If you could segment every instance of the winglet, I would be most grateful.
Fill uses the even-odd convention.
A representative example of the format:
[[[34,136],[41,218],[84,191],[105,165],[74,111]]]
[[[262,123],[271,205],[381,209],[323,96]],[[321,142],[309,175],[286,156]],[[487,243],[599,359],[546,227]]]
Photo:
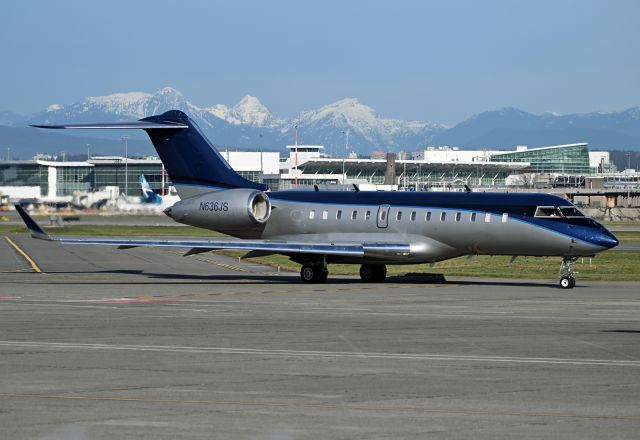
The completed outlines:
[[[30,232],[32,237],[35,238],[50,241],[54,241],[27,213],[20,205],[15,205],[16,210],[22,219],[25,223]]]

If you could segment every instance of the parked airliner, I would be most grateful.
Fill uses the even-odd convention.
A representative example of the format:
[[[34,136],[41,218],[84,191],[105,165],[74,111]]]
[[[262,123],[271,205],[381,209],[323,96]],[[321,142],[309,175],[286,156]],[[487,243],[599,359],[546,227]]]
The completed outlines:
[[[432,263],[464,255],[561,256],[560,285],[563,289],[575,286],[573,265],[577,258],[595,254],[618,245],[618,241],[606,228],[585,215],[567,200],[554,195],[526,193],[475,193],[386,192],[346,191],[270,191],[266,185],[247,180],[235,172],[207,139],[193,120],[181,111],[172,111],[128,123],[58,125],[34,125],[39,128],[66,129],[141,129],[147,132],[182,200],[164,211],[176,222],[225,233],[236,239],[204,240],[185,240],[109,238],[51,238],[20,207],[16,207],[35,238],[58,241],[65,244],[110,245],[125,248],[148,246],[191,248],[185,255],[220,249],[248,250],[247,257],[282,253],[302,266],[300,275],[303,282],[324,282],[328,275],[327,265],[334,263],[361,264],[360,275],[365,282],[382,282],[386,276],[386,265]]]
[[[152,190],[144,175],[145,174],[140,174],[139,179],[141,187],[141,203],[146,204],[157,205],[159,208],[164,209],[171,206],[181,199],[178,196],[172,195],[165,195],[163,196],[159,195]]]

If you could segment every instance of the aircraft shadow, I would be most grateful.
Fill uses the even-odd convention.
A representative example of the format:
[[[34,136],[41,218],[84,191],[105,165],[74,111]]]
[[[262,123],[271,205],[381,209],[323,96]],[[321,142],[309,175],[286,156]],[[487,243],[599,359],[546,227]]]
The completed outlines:
[[[123,284],[149,284],[149,278],[153,284],[202,284],[208,282],[212,284],[301,284],[300,277],[296,273],[286,274],[263,274],[243,273],[218,275],[171,273],[156,273],[130,269],[132,270],[73,271],[49,271],[50,274],[86,274],[133,275],[148,278],[140,281],[130,280],[96,280],[96,283],[118,285]],[[389,276],[386,280],[386,284],[406,284],[425,285],[429,284],[444,285],[452,285],[518,287],[535,287],[558,288],[555,283],[536,282],[512,280],[504,280],[488,279],[447,281],[443,274],[410,274],[405,276]],[[357,277],[345,275],[331,275],[325,284],[362,284],[361,280]],[[65,280],[65,284],[91,284],[92,280],[71,280]]]
[[[299,277],[294,275],[289,276],[285,275],[270,275],[245,273],[228,275],[217,275],[161,273],[146,272],[142,270],[105,270],[101,271],[48,271],[47,274],[55,274],[102,275],[106,274],[113,275],[134,275],[153,280],[151,284],[206,284],[208,281],[212,284],[244,284],[248,285],[255,284],[290,284],[293,282],[299,282]],[[81,284],[94,283],[114,285],[139,284],[150,284],[149,280],[133,281],[129,279],[121,281],[115,280],[72,280],[65,280],[65,284]]]
[[[640,334],[640,330],[620,329],[615,329],[611,330],[604,330],[600,332],[607,333],[617,333],[636,334]]]
[[[510,286],[515,287],[542,287],[547,288],[558,289],[557,283],[547,283],[542,280],[539,282],[524,281],[506,280],[503,281],[499,280],[495,280],[485,280],[471,281],[467,280],[461,281],[448,281],[447,284],[457,285],[482,286],[499,286],[506,287]],[[579,289],[579,286],[574,287]]]

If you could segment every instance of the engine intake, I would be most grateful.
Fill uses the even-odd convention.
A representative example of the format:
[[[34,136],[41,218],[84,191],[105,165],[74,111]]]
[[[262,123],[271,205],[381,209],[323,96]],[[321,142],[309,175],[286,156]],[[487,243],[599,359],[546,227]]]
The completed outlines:
[[[263,225],[269,220],[271,213],[271,203],[266,193],[253,189],[243,189],[239,188],[212,192],[182,200],[167,209],[165,213],[176,221],[181,223],[203,228],[226,231],[233,231],[242,230]]]

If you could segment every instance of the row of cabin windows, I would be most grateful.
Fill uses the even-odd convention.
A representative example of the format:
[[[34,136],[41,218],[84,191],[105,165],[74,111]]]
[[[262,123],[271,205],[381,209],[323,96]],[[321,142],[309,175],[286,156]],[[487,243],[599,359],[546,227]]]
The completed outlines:
[[[471,212],[469,218],[469,222],[476,222],[477,216],[477,212]],[[351,220],[357,220],[358,216],[358,211],[354,209],[351,213]],[[385,221],[387,214],[387,210],[380,211],[380,220]],[[462,212],[455,212],[455,221],[460,222],[462,218]],[[403,215],[403,211],[398,211],[396,214],[396,220],[401,222]],[[446,220],[447,212],[443,211],[440,214],[440,221],[443,222]],[[410,215],[410,220],[415,221],[417,217],[417,211],[412,211]],[[503,213],[501,218],[502,223],[506,223],[508,219],[508,213]],[[371,210],[366,210],[364,218],[366,220],[370,220],[371,216]],[[487,223],[491,221],[491,213],[485,213],[484,220]],[[324,220],[328,219],[328,210],[322,210],[322,219]],[[425,216],[425,221],[431,221],[432,212],[428,211]],[[342,218],[342,210],[336,210],[336,219],[339,220]],[[313,220],[315,217],[315,210],[310,210],[309,215],[309,219]]]

